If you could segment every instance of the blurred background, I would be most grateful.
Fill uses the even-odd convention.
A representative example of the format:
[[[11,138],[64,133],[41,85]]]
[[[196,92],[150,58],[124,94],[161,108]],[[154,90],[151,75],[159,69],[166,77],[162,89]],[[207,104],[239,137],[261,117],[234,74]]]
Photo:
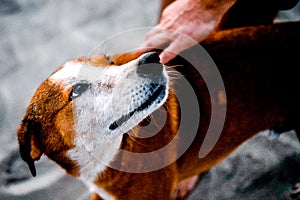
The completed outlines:
[[[89,192],[82,183],[66,175],[56,164],[44,157],[37,163],[37,177],[32,178],[26,164],[20,159],[17,142],[16,131],[31,97],[38,86],[45,79],[59,66],[69,60],[89,54],[102,41],[121,32],[137,28],[154,26],[157,22],[160,0],[112,0],[108,1],[100,0],[62,0],[58,1],[42,0],[1,0],[0,7],[0,200],[40,199],[47,200],[89,200]],[[217,166],[202,176],[196,190],[190,195],[189,199],[225,199],[289,199],[290,187],[293,182],[300,181],[300,146],[292,131],[275,138],[267,131],[261,133],[240,147],[234,154]],[[275,22],[300,20],[300,8],[299,4],[291,10],[280,12]]]

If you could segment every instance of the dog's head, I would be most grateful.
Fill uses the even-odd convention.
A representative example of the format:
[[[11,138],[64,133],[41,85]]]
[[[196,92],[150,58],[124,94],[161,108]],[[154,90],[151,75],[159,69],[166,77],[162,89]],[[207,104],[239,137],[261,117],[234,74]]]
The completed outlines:
[[[32,174],[36,174],[34,163],[43,153],[63,167],[69,173],[75,176],[80,174],[85,165],[81,159],[89,160],[88,153],[98,150],[97,155],[106,162],[111,161],[120,145],[123,134],[129,131],[166,101],[168,94],[168,78],[164,66],[160,64],[158,55],[154,52],[149,52],[141,55],[137,54],[127,54],[111,57],[101,56],[78,59],[68,62],[59,68],[41,84],[33,96],[17,132],[21,156],[27,162]]]

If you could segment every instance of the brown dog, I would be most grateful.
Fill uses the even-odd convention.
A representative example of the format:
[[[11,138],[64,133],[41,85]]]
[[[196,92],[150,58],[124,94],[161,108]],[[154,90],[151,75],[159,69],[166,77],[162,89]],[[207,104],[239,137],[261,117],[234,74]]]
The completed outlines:
[[[174,92],[172,82],[177,80],[171,80],[166,67],[160,64],[158,55],[153,52],[143,54],[137,53],[128,53],[108,58],[106,56],[84,57],[68,62],[59,68],[41,84],[32,98],[17,133],[22,158],[27,162],[32,174],[36,175],[34,163],[44,154],[65,169],[68,174],[85,182],[94,194],[92,199],[171,199],[177,185],[182,181],[206,171],[226,157],[241,144],[262,130],[271,129],[280,132],[294,129],[299,134],[298,114],[300,110],[298,93],[299,89],[298,78],[295,65],[298,52],[291,50],[300,45],[300,23],[289,23],[276,25],[237,29],[215,33],[202,44],[210,54],[218,67],[225,86],[226,92],[217,87],[212,89],[217,98],[212,97],[201,74],[211,73],[207,60],[195,56],[195,49],[189,49],[170,63],[179,66],[175,69],[181,73],[193,88],[197,97],[198,104],[201,114],[197,123],[198,131],[192,143],[181,157],[177,156],[185,142],[185,136],[189,136],[189,129],[183,129],[179,132],[181,107],[176,96],[179,91]],[[211,109],[214,104],[227,106],[226,117],[220,138],[206,157],[200,158],[199,153],[209,126],[212,113]],[[154,136],[141,138],[138,124],[164,105],[167,111],[164,125]],[[200,73],[190,63],[202,66]],[[173,145],[165,151],[158,151],[170,143]],[[144,155],[138,158],[126,152]]]

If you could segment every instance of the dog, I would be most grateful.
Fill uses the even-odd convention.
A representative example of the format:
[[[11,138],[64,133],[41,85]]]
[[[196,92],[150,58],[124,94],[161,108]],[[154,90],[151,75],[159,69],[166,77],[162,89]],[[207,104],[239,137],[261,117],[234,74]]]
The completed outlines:
[[[192,48],[184,52],[170,63],[191,84],[196,95],[201,113],[198,124],[197,134],[186,151],[178,158],[179,150],[185,141],[184,137],[189,132],[178,133],[181,117],[179,101],[173,88],[177,78],[172,78],[172,72],[168,71],[170,67],[160,64],[158,51],[144,53],[132,52],[111,56],[102,55],[75,59],[66,63],[53,72],[38,88],[30,101],[23,119],[20,124],[17,133],[21,157],[28,165],[32,175],[37,176],[34,164],[43,154],[63,168],[70,175],[83,181],[93,193],[91,199],[170,199],[175,198],[181,183],[192,178],[205,172],[225,158],[243,143],[261,131],[269,129],[280,133],[293,129],[299,136],[300,124],[297,116],[300,110],[299,101],[296,69],[293,65],[298,54],[291,47],[299,45],[299,23],[243,28],[217,32],[202,43],[217,65],[224,83],[226,91],[214,88],[217,95],[214,103],[203,78],[188,61],[206,66],[205,60],[195,56]],[[210,124],[211,114],[211,107],[213,103],[222,105],[227,104],[226,117],[220,137],[209,154],[199,159],[199,152]],[[166,117],[164,125],[154,136],[144,138],[139,137],[140,131],[139,124],[149,123],[149,116],[161,109],[165,109]],[[155,151],[154,154],[137,159],[126,152],[145,155]],[[172,146],[164,152],[157,151],[173,141]],[[209,73],[209,68],[203,67],[203,73]],[[163,167],[157,168],[156,163],[161,163]]]

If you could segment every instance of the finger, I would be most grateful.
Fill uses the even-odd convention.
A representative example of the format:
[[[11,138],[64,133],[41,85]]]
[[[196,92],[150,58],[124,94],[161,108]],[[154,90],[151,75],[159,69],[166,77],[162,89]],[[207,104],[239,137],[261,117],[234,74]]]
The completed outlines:
[[[150,39],[142,43],[141,48],[149,48],[153,49],[155,48],[159,48],[168,43],[172,40],[171,39],[162,34],[158,34],[160,35],[155,35]]]
[[[139,47],[136,51],[136,53],[141,54],[154,50],[154,48],[148,47],[141,47],[143,46]]]
[[[146,41],[150,39],[155,35],[159,34],[161,31],[162,30],[158,27],[161,25],[157,25],[157,26],[150,30],[146,35],[144,39],[144,41]]]
[[[160,61],[162,64],[166,64],[167,63],[171,60],[175,58],[180,52],[184,50],[180,41],[178,40],[176,40],[172,42],[160,55]]]
[[[143,42],[137,50],[137,52],[142,54],[143,53],[151,51],[155,49],[157,50],[158,49],[163,47],[161,46],[168,44],[171,39],[169,38],[167,33],[164,33],[164,30],[160,28],[157,26],[147,33],[146,37],[145,37]]]
[[[164,50],[159,56],[160,58],[160,63],[165,64],[167,64],[170,60],[174,59],[177,55],[177,54]]]
[[[167,31],[159,30],[161,31],[157,31],[153,32],[156,34],[150,33],[152,34],[147,35],[144,41],[141,46],[142,49],[147,48],[153,49],[155,48],[159,48],[168,43],[174,39],[172,35]]]
[[[185,50],[197,44],[199,44],[198,43],[185,37],[181,35],[177,35],[179,36],[160,54],[160,62],[164,64],[165,64],[174,58],[180,53]]]

